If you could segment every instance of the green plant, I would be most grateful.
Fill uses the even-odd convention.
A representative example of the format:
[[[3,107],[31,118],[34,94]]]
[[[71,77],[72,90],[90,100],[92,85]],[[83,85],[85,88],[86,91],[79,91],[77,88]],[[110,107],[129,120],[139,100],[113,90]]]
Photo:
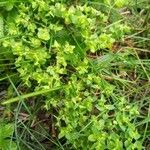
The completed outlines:
[[[123,42],[126,34],[130,33],[130,28],[125,23],[120,21],[114,22],[110,22],[109,17],[104,13],[88,4],[80,5],[80,3],[71,5],[52,0],[36,0],[29,3],[21,3],[18,7],[18,12],[14,18],[14,20],[9,21],[6,27],[7,35],[11,37],[10,39],[3,41],[3,46],[6,48],[10,48],[15,56],[16,60],[15,64],[22,80],[27,87],[32,87],[35,91],[42,90],[56,89],[58,87],[63,87],[52,91],[42,95],[45,97],[45,107],[48,111],[55,110],[57,114],[53,114],[56,120],[55,126],[59,129],[59,139],[65,138],[67,140],[64,146],[70,146],[70,149],[109,149],[120,150],[125,148],[129,150],[142,149],[142,143],[138,132],[134,123],[134,120],[137,116],[139,114],[137,105],[131,104],[116,90],[116,86],[113,81],[108,80],[106,76],[112,76],[113,80],[117,81],[117,70],[114,74],[114,68],[118,68],[123,70],[127,70],[135,67],[136,64],[127,61],[132,59],[136,60],[135,56],[131,54],[127,48],[126,52],[113,52],[113,46],[118,42]],[[122,1],[123,3],[116,2],[117,6],[120,7],[127,1]],[[124,83],[129,81],[118,78],[120,85],[120,80]]]
[[[12,139],[13,134],[14,130],[14,125],[9,123],[7,124],[1,121],[0,124],[0,149],[3,150],[16,150],[17,148],[15,143]]]

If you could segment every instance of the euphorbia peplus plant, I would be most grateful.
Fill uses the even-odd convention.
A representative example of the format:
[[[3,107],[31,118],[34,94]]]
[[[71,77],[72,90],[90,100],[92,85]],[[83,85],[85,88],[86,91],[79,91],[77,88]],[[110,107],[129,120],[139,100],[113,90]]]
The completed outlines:
[[[83,5],[77,4],[69,5],[51,0],[35,0],[28,3],[21,3],[18,8],[18,12],[14,20],[14,21],[7,23],[7,29],[8,35],[12,36],[13,38],[3,42],[3,46],[11,49],[16,58],[16,66],[20,75],[25,84],[30,87],[33,81],[36,81],[36,85],[35,90],[54,88],[60,86],[65,88],[45,94],[45,107],[48,111],[51,108],[59,110],[58,111],[56,127],[60,130],[58,137],[67,139],[67,144],[71,144],[72,149],[111,149],[119,150],[126,149],[131,150],[136,148],[140,150],[141,144],[138,137],[140,137],[133,123],[133,119],[138,113],[136,106],[129,106],[126,100],[117,94],[114,94],[115,86],[111,84],[102,77],[104,70],[117,58],[108,59],[107,64],[101,63],[99,55],[95,60],[87,56],[90,54],[94,55],[106,50],[111,52],[113,44],[119,39],[123,39],[124,35],[130,30],[128,26],[119,22],[109,25],[108,17],[102,12],[87,4]],[[106,53],[106,59],[110,57]]]

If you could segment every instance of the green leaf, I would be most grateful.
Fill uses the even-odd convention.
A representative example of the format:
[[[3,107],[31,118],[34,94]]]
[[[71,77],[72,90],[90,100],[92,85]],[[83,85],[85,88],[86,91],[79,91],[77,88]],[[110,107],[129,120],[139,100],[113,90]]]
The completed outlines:
[[[13,134],[14,126],[13,124],[6,124],[0,123],[0,139],[4,138],[2,139],[9,137]]]
[[[6,7],[6,10],[9,11],[13,9],[13,6],[14,4],[10,2],[8,2],[5,7]]]
[[[0,122],[0,149],[3,150],[16,150],[17,148],[15,143],[11,140],[11,136],[13,135],[14,129],[14,125],[9,123],[10,124],[6,124],[2,122]]]
[[[36,91],[28,94],[17,96],[19,97],[12,98],[3,102],[2,104],[4,105],[16,102],[20,100],[21,100],[32,97],[47,93],[53,91],[63,88],[61,87],[56,87],[52,89],[40,90],[42,91]]]
[[[96,140],[94,134],[92,134],[88,136],[88,140],[92,142],[94,142]]]

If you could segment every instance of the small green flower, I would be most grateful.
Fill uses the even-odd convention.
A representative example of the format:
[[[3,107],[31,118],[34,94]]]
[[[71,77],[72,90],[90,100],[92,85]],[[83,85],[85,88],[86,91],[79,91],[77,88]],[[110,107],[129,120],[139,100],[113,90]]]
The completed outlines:
[[[38,31],[38,38],[40,38],[40,39],[48,41],[50,39],[50,35],[48,29],[44,28],[39,28]]]

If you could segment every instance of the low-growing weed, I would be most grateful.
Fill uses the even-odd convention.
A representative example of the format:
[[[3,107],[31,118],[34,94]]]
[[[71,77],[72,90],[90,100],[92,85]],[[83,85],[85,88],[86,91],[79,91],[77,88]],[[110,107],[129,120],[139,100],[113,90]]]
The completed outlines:
[[[108,149],[121,150],[123,149],[132,150],[136,149],[141,150],[143,146],[143,139],[147,138],[146,132],[148,127],[146,127],[144,137],[138,129],[139,123],[137,118],[140,116],[141,110],[138,103],[134,101],[133,93],[137,93],[136,89],[137,81],[143,80],[147,83],[150,78],[149,69],[149,61],[142,60],[140,54],[135,50],[140,47],[134,48],[134,42],[138,42],[133,39],[134,30],[131,26],[131,22],[126,20],[122,7],[128,4],[128,1],[123,0],[111,1],[113,0],[96,1],[74,1],[72,4],[71,1],[49,0],[35,0],[30,2],[21,3],[16,7],[12,18],[7,16],[5,28],[5,33],[0,32],[9,38],[2,40],[2,45],[3,49],[8,49],[12,52],[15,59],[15,67],[19,73],[19,76],[24,86],[31,90],[29,94],[20,95],[10,78],[8,78],[13,87],[16,92],[18,97],[3,102],[3,104],[9,104],[18,101],[25,107],[25,111],[29,113],[31,118],[33,117],[31,112],[26,105],[24,98],[33,101],[31,97],[36,96],[36,101],[37,105],[41,104],[39,109],[47,112],[51,118],[52,134],[53,139],[59,139],[54,145],[62,149],[86,149],[101,150]],[[21,122],[19,128],[24,128],[32,138],[39,145],[41,149],[46,149],[37,139],[24,122]],[[26,143],[23,145],[28,145],[32,148],[36,148],[32,145]],[[101,9],[102,6],[106,7],[108,11]],[[33,126],[33,121],[30,126]]]

